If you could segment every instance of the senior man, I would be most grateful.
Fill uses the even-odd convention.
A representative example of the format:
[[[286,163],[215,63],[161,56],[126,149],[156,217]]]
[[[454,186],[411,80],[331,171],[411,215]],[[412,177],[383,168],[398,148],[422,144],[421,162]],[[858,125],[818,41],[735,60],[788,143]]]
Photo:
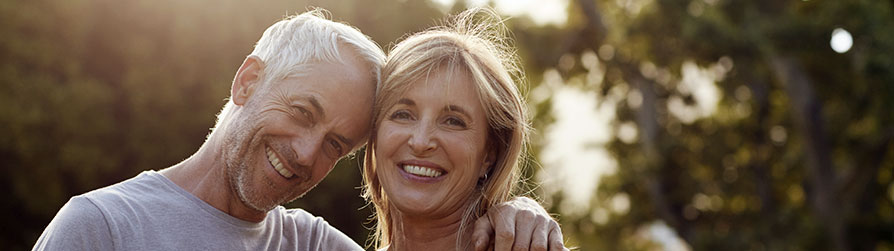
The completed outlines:
[[[233,81],[229,100],[219,114],[215,127],[197,152],[182,162],[160,171],[146,171],[131,179],[71,198],[60,210],[35,244],[34,250],[359,250],[360,246],[322,219],[299,209],[286,209],[280,205],[300,197],[320,182],[341,158],[361,147],[369,135],[372,106],[385,55],[377,45],[355,28],[325,19],[318,9],[277,22],[266,30],[250,55],[244,60]],[[494,241],[513,242],[505,237],[492,240],[493,230],[515,232],[513,217],[494,217],[493,222],[478,222],[475,238],[483,243]],[[521,211],[536,211],[539,217],[550,218],[543,209],[522,197],[498,210],[512,216]],[[533,239],[527,236],[539,233],[519,232],[516,239]]]

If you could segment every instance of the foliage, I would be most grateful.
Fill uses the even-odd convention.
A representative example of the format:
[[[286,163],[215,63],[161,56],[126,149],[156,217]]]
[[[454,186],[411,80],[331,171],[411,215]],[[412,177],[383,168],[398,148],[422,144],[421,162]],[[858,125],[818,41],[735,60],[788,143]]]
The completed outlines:
[[[620,93],[615,131],[627,123],[637,125],[637,139],[631,143],[617,138],[608,145],[620,167],[615,175],[603,179],[588,213],[562,218],[567,235],[584,250],[642,249],[637,242],[631,242],[641,227],[657,221],[666,223],[695,250],[804,250],[891,250],[894,246],[894,217],[892,173],[894,169],[894,117],[891,109],[894,96],[892,52],[894,15],[891,1],[726,1],[722,0],[622,1],[579,1],[570,8],[571,17],[568,28],[544,31],[557,34],[528,43],[530,58],[547,58],[556,66],[540,63],[534,70],[555,67],[569,84],[594,72],[605,74],[592,93],[608,103]],[[699,116],[699,90],[692,90],[686,69],[699,69],[714,79],[722,97],[711,116]],[[855,34],[852,51],[839,55],[827,46],[833,28],[843,28]],[[599,55],[598,67],[591,68],[561,63],[562,56],[584,60],[587,54]],[[619,195],[630,197],[629,211],[610,211],[612,199]],[[521,38],[539,37],[527,29],[515,29]],[[598,219],[601,211],[613,214],[607,221]]]

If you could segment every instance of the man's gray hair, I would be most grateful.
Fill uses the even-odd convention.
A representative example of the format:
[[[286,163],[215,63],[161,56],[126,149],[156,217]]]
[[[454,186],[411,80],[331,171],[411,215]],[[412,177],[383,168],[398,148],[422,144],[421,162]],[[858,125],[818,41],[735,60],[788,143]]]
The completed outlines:
[[[376,94],[380,88],[381,78],[381,72],[385,59],[385,55],[382,49],[367,36],[354,27],[343,23],[331,21],[328,17],[328,11],[320,8],[316,8],[297,15],[287,17],[269,27],[258,41],[250,56],[257,56],[265,65],[260,84],[265,85],[289,78],[299,76],[307,73],[310,64],[325,62],[343,62],[339,54],[339,48],[343,45],[355,50],[362,60],[368,63],[369,71],[375,76]],[[220,127],[222,122],[232,111],[234,105],[232,101],[228,101],[219,114],[215,127]]]
[[[251,55],[260,58],[265,64],[264,74],[269,81],[277,81],[305,73],[308,63],[319,62],[340,62],[339,44],[343,43],[352,47],[372,67],[371,72],[375,74],[377,83],[379,82],[381,68],[384,63],[385,55],[381,48],[367,36],[355,28],[346,24],[332,21],[327,18],[328,11],[317,8],[304,13],[286,18],[270,26],[264,33],[256,45]]]

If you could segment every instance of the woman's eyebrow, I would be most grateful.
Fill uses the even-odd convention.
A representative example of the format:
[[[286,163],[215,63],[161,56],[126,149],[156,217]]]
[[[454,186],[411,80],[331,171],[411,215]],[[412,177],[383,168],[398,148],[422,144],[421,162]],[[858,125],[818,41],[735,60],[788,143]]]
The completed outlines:
[[[396,103],[411,106],[415,106],[415,102],[409,99],[405,98],[402,98]]]
[[[462,107],[455,105],[447,105],[443,110],[443,111],[448,112],[457,112],[467,117],[471,117]]]

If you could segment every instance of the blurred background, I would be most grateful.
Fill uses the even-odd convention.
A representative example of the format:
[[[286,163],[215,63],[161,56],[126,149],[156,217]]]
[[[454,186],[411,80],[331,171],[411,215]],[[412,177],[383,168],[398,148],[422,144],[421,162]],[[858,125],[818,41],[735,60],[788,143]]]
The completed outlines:
[[[538,197],[560,220],[568,245],[584,250],[894,250],[894,57],[894,0],[564,0],[434,1],[410,0],[346,1],[6,0],[0,2],[0,139],[0,192],[8,197],[0,202],[0,248],[27,251],[61,206],[72,196],[119,182],[146,170],[167,168],[190,155],[201,145],[228,93],[234,73],[266,27],[284,17],[317,5],[331,11],[333,18],[357,26],[387,50],[405,34],[438,24],[444,15],[472,6],[491,5],[507,18],[526,72],[525,94],[533,113],[534,137],[525,171],[531,196]],[[367,243],[370,209],[360,197],[359,158],[347,158],[309,195],[288,205],[320,215],[361,244]]]

